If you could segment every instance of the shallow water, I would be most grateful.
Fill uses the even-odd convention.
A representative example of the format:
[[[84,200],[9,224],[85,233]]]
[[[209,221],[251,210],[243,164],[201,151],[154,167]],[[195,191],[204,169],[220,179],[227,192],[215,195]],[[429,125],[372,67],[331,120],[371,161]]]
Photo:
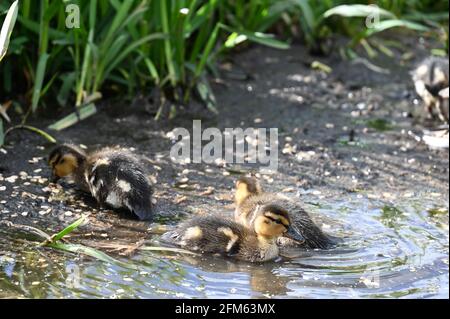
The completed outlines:
[[[344,241],[340,246],[328,251],[318,251],[288,252],[289,257],[263,264],[239,263],[215,257],[186,255],[170,252],[141,251],[130,259],[120,259],[138,268],[133,270],[74,255],[35,249],[31,243],[5,229],[0,230],[0,251],[4,252],[0,259],[0,297],[57,298],[218,298],[397,298],[449,298],[449,232],[448,201],[432,193],[405,195],[389,201],[373,198],[363,193],[353,193],[338,201],[306,194],[302,195],[305,205],[322,223],[324,230],[333,235],[343,237]],[[157,235],[147,245],[159,245]]]

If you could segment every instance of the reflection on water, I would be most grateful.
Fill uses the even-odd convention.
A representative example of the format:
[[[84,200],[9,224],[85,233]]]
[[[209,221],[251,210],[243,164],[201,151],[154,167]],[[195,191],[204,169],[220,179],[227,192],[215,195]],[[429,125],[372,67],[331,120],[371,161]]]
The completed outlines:
[[[329,251],[286,252],[284,257],[273,262],[262,264],[249,264],[208,256],[198,256],[142,251],[131,260],[140,270],[132,270],[71,255],[65,255],[44,250],[36,250],[29,242],[5,229],[0,230],[0,297],[63,298],[187,298],[268,298],[272,297],[283,298],[442,298],[449,298],[449,250],[448,205],[444,208],[436,206],[434,202],[426,198],[404,201],[395,205],[354,195],[342,202],[319,202],[310,199],[308,206],[313,213],[324,217],[326,221],[323,227],[334,236],[346,237],[343,244]],[[153,238],[151,245],[157,244],[158,238]]]

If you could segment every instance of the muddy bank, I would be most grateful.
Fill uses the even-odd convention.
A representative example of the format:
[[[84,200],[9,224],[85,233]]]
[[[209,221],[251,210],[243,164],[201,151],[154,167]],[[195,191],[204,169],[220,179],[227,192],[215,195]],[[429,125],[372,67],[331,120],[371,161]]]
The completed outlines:
[[[169,153],[172,142],[168,133],[177,126],[192,130],[192,119],[202,119],[203,128],[214,126],[222,130],[227,127],[277,127],[280,135],[279,168],[277,174],[260,176],[266,188],[293,196],[313,195],[318,201],[324,198],[337,198],[350,193],[362,194],[369,198],[396,202],[421,196],[432,199],[437,206],[448,210],[449,159],[447,150],[441,151],[431,150],[413,137],[424,127],[410,113],[416,114],[419,107],[414,105],[415,94],[408,73],[414,63],[426,54],[426,48],[411,41],[412,59],[382,57],[374,62],[383,71],[374,73],[363,61],[347,62],[336,56],[319,59],[333,69],[330,75],[308,67],[315,58],[308,55],[303,47],[295,46],[285,52],[262,47],[256,47],[232,57],[222,65],[223,79],[213,84],[220,114],[216,116],[197,106],[179,111],[178,117],[171,121],[154,122],[153,118],[142,106],[142,101],[131,106],[120,103],[104,102],[98,114],[62,132],[52,134],[60,141],[82,144],[92,147],[115,144],[131,148],[147,157],[147,164],[154,175],[157,224],[173,224],[186,214],[216,212],[230,213],[233,209],[231,191],[238,172],[256,171],[252,168],[220,165],[181,165],[170,162]],[[113,252],[124,252],[117,244],[134,244],[151,237],[152,231],[146,231],[151,226],[156,233],[161,230],[152,225],[123,218],[110,211],[98,209],[95,202],[68,185],[48,185],[49,172],[45,159],[49,146],[40,137],[24,131],[14,131],[9,137],[0,154],[0,218],[5,228],[9,223],[31,225],[53,234],[84,213],[91,213],[88,224],[71,237],[73,241],[78,241]],[[43,128],[53,120],[41,119],[31,123]],[[312,216],[320,221],[320,216]]]

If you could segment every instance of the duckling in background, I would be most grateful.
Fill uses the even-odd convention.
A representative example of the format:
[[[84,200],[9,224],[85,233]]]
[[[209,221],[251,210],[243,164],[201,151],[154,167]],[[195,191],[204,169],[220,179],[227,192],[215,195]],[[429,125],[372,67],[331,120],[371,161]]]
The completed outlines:
[[[447,104],[443,94],[444,90],[449,87],[449,63],[448,58],[436,57],[429,57],[422,61],[412,73],[412,76],[417,94],[421,97],[424,102],[427,111],[430,116],[434,117],[436,113],[440,120],[448,123],[449,119],[448,99]]]
[[[239,260],[253,262],[262,262],[274,259],[279,256],[279,249],[277,243],[277,239],[282,236],[286,236],[296,241],[301,241],[304,239],[291,228],[291,224],[288,213],[282,208],[275,205],[260,206],[256,213],[254,220],[249,228],[244,227],[234,221],[212,216],[201,216],[195,217],[183,223],[175,230],[164,234],[161,239],[168,243],[173,244],[192,251],[199,251],[205,253],[210,253],[232,258]]]
[[[449,118],[449,87],[447,87],[439,91],[439,96],[441,100],[441,108],[444,118],[446,118],[448,124]]]
[[[255,178],[246,177],[242,177],[236,182],[235,199],[236,206],[234,218],[236,222],[247,227],[251,225],[257,215],[258,207],[265,205],[273,204],[283,208],[289,212],[290,219],[292,220],[292,227],[304,238],[303,242],[293,241],[285,236],[281,237],[278,242],[281,247],[299,247],[313,249],[327,249],[331,247],[335,244],[335,240],[330,236],[324,234],[321,230],[312,220],[306,211],[296,203],[290,199],[281,195],[265,192],[262,189],[259,183]]]
[[[91,153],[87,153],[75,145],[63,144],[52,150],[49,156],[48,162],[52,170],[54,183],[64,177],[72,177],[78,188],[89,193],[97,200],[100,205],[105,205],[117,209],[123,209],[132,213],[137,216],[140,220],[149,220],[152,216],[151,198],[152,192],[152,187],[150,182],[140,161],[135,154],[125,149],[107,147]]]

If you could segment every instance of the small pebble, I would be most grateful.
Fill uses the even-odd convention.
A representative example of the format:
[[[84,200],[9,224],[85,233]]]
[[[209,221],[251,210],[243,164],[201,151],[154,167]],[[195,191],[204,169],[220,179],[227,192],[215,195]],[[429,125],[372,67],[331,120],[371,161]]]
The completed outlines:
[[[15,183],[18,177],[17,175],[12,175],[12,176],[5,178],[5,182],[6,181],[10,183]]]
[[[28,161],[30,164],[35,164],[39,162],[39,161],[43,159],[42,157],[33,157],[32,159]]]

